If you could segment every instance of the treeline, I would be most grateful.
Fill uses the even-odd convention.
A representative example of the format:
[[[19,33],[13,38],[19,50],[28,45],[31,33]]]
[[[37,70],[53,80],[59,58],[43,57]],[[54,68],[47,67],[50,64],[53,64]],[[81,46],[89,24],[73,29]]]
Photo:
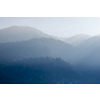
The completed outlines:
[[[100,73],[99,75],[100,70],[99,69],[91,68],[93,69],[87,68],[83,68],[83,66],[78,66],[77,68],[71,65],[60,58],[42,57],[35,57],[37,58],[32,58],[14,59],[9,61],[5,61],[1,60],[0,63],[0,84],[100,84]]]
[[[80,83],[80,73],[76,71],[75,70],[69,63],[67,63],[61,59],[59,58],[44,57],[40,57],[38,58],[31,58],[19,59],[15,59],[9,62],[1,62],[0,65],[0,83],[3,84],[58,84],[56,83],[61,84],[65,84],[69,83],[67,84],[74,83]]]

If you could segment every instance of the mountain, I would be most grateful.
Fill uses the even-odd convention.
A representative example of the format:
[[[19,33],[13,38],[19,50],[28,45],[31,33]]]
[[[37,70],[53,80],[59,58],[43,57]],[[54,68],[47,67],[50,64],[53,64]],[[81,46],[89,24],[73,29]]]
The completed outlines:
[[[49,38],[48,37],[50,38],[50,36],[40,31],[35,28],[26,26],[10,26],[12,27],[8,27],[0,30],[0,43],[13,42],[21,41],[24,40],[28,40],[34,38],[43,38],[41,37],[45,38]]]
[[[8,62],[4,62],[0,63],[0,84],[66,84],[66,83],[68,84],[73,83],[71,84],[80,83],[81,79],[80,77],[80,73],[78,71],[74,70],[74,67],[70,65],[71,64],[65,62],[65,61],[60,58],[43,57],[38,57],[40,58],[26,58],[18,60],[18,59]]]
[[[0,29],[0,43],[15,42],[19,41],[28,40],[35,38],[52,38],[56,40],[60,40],[67,43],[75,46],[79,44],[85,40],[91,37],[89,35],[85,35],[83,34],[77,35],[67,38],[63,37],[59,37],[46,34],[35,28],[27,26],[11,26],[3,29]]]
[[[70,54],[69,60],[71,64],[72,62],[75,66],[75,64],[81,66],[79,65],[86,67],[84,66],[88,67],[86,66],[90,67],[88,66],[93,67],[91,66],[95,67],[95,68],[100,66],[100,36],[96,36],[92,37],[88,39],[76,47],[74,49]]]
[[[87,35],[82,35],[84,34],[74,36],[67,39],[65,38],[61,38],[54,36],[50,36],[34,28],[29,27],[25,27],[14,26],[0,30],[0,79],[0,83],[33,83],[44,83],[77,83],[88,84],[100,83],[99,79],[100,77],[100,36],[97,36],[91,37]],[[65,63],[68,62],[70,63]]]
[[[64,59],[65,57],[69,55],[69,53],[73,48],[74,47],[66,43],[59,40],[57,40],[50,38],[35,38],[30,40],[17,42],[1,43],[0,46],[0,57],[1,61],[3,59],[11,59],[22,58],[29,57],[27,58],[32,57],[41,57],[39,56],[44,57],[48,56],[53,57],[60,57]]]
[[[37,58],[32,58],[16,59],[11,61],[5,62],[0,61],[0,84],[100,84],[100,70],[88,70],[82,71],[75,69],[75,67],[71,65],[72,64],[66,62],[60,58],[42,57],[35,57]]]
[[[77,35],[67,38],[66,38],[62,40],[72,45],[76,46],[80,44],[85,41],[85,40],[90,38],[91,36],[83,34],[77,34]]]

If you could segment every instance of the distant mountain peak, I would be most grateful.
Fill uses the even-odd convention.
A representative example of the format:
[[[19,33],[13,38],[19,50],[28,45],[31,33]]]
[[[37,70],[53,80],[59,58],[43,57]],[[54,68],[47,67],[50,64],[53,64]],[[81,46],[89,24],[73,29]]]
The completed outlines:
[[[35,28],[27,26],[18,26],[14,25],[16,26],[11,26],[0,30],[0,43],[11,42],[15,42],[24,40],[28,40],[34,38],[43,38],[41,37],[46,38],[50,37],[50,36],[46,34]]]
[[[66,42],[70,44],[75,46],[80,44],[81,42],[85,41],[85,40],[90,38],[91,36],[90,35],[82,34],[77,34],[73,36],[65,39],[65,43]]]

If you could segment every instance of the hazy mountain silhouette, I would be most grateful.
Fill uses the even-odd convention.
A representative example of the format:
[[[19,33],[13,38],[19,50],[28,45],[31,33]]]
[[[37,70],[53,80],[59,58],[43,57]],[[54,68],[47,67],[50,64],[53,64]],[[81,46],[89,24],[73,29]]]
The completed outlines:
[[[73,36],[68,38],[64,38],[55,36],[51,36],[44,33],[34,28],[26,26],[27,27],[12,26],[7,28],[0,30],[0,77],[1,83],[100,83],[99,79],[100,77],[100,73],[99,75],[100,69],[100,35],[92,37],[91,36],[82,34]],[[65,63],[68,62],[70,63]]]
[[[29,40],[35,38],[52,38],[56,40],[60,40],[70,44],[72,45],[76,45],[75,46],[79,44],[85,40],[91,37],[88,35],[86,35],[82,34],[73,36],[68,38],[60,37],[49,35],[45,33],[44,33],[37,29],[32,27],[26,26],[10,26],[12,27],[8,27],[0,30],[0,43],[13,42],[15,42],[25,40]]]
[[[12,27],[8,27],[0,30],[0,43],[13,42],[25,40],[28,40],[34,38],[43,38],[41,37],[48,38],[49,37],[50,39],[50,36],[40,31],[35,28],[26,26],[19,26],[21,27],[17,26],[10,26]]]
[[[91,37],[91,36],[83,34],[78,34],[71,37],[67,38],[66,38],[62,41],[64,41],[72,45],[76,46],[80,44],[86,40],[87,39]]]
[[[85,66],[96,66],[94,67],[99,66],[100,66],[100,52],[99,54],[100,50],[100,36],[96,36],[92,37],[88,39],[76,47],[74,49],[70,54],[69,60],[70,59],[69,61],[74,64]]]
[[[66,39],[67,38],[60,38],[55,36],[51,36],[44,33],[34,28],[26,26],[22,27],[17,26],[13,26],[0,30],[0,43],[1,41],[0,48],[0,53],[1,59],[10,58],[10,57],[12,58],[34,57],[46,56],[55,57],[60,57],[65,60],[68,61],[73,64],[83,64],[83,63],[87,65],[93,65],[98,64],[99,66],[99,36],[96,36],[91,38],[89,37],[91,36],[82,34],[73,36]],[[71,46],[72,45],[76,46],[75,47]],[[16,42],[19,41],[21,42]],[[69,45],[70,43],[71,45]],[[23,40],[25,41],[22,41]],[[64,41],[66,42],[63,42]],[[3,42],[5,43],[2,43]],[[7,43],[8,42],[10,43]]]
[[[53,57],[60,57],[64,58],[69,55],[69,53],[73,48],[74,47],[66,43],[59,40],[57,40],[50,38],[36,38],[34,39],[33,39],[25,41],[17,42],[1,43],[0,46],[0,59],[10,59],[10,58],[12,59],[17,58],[32,57],[40,57],[40,56],[44,57],[48,56]]]

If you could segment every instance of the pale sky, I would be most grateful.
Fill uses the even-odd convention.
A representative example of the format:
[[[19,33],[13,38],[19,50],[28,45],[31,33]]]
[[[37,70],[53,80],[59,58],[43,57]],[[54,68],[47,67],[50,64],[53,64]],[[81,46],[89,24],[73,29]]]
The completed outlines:
[[[100,34],[100,17],[0,17],[0,29],[11,26],[15,25],[22,26],[29,26],[34,27],[43,32],[47,34],[61,37],[67,37],[72,36],[78,34],[96,35]]]

